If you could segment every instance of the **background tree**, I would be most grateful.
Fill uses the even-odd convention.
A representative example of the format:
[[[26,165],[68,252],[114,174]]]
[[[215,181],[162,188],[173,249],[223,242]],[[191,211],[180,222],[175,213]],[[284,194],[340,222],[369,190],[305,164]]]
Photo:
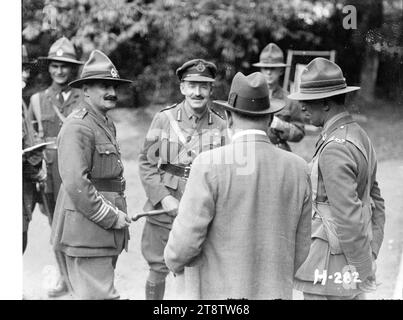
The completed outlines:
[[[127,91],[124,105],[137,106],[152,103],[170,103],[180,98],[175,69],[188,59],[199,57],[215,62],[219,69],[216,83],[215,98],[226,99],[232,76],[239,70],[247,73],[258,71],[251,65],[258,60],[260,52],[267,43],[274,41],[283,49],[318,50],[337,50],[337,61],[343,69],[349,83],[362,85],[369,96],[373,97],[375,85],[382,89],[395,81],[379,82],[378,71],[401,70],[401,55],[389,54],[386,49],[390,46],[383,44],[379,50],[380,40],[384,40],[383,17],[381,7],[389,8],[400,1],[394,0],[349,1],[358,7],[358,30],[344,30],[342,23],[344,16],[342,9],[346,1],[282,0],[257,0],[253,1],[231,0],[112,0],[23,0],[22,36],[32,57],[45,56],[52,42],[64,34],[71,39],[85,60],[92,49],[100,49],[109,54],[123,75],[134,80],[134,85]],[[37,86],[45,86],[48,80],[46,74],[37,72]],[[400,11],[396,10],[390,16],[396,17]],[[395,93],[388,91],[390,97],[396,97]],[[395,47],[399,48],[399,43],[394,40]],[[401,22],[395,22],[400,29]]]

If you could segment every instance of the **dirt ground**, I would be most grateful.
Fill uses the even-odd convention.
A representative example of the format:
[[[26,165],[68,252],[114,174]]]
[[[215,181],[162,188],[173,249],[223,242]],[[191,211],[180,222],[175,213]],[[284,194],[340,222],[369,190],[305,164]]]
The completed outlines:
[[[403,246],[403,156],[400,151],[394,153],[389,157],[382,152],[378,166],[378,179],[386,204],[386,221],[384,241],[377,261],[378,269],[378,280],[381,284],[376,292],[368,296],[373,299],[392,299]],[[115,120],[118,133],[118,139],[122,149],[127,183],[127,189],[126,194],[128,202],[129,214],[133,215],[141,210],[145,200],[145,194],[138,175],[137,162],[138,151],[142,143],[153,114],[158,110],[156,108],[130,110],[124,109],[114,110],[111,115]],[[46,217],[36,210],[30,225],[28,246],[23,259],[23,294],[25,299],[47,299],[46,290],[55,280],[57,276],[54,259],[49,242],[50,228]],[[122,297],[131,299],[144,300],[144,285],[148,270],[147,265],[141,254],[140,248],[141,232],[145,221],[141,219],[130,226],[131,239],[128,252],[124,252],[120,255],[117,266],[115,284]],[[375,116],[364,118],[363,126],[368,130],[370,136],[375,140],[374,144],[377,151],[385,146],[384,141],[391,143],[387,137],[378,137],[380,130],[375,124],[379,119]],[[292,145],[295,152],[308,160],[316,140],[315,136],[306,136],[302,143]],[[167,280],[166,299],[174,299],[178,297],[174,278],[170,275]],[[402,130],[403,122],[402,116],[398,119],[393,118],[393,126],[389,126],[383,130],[395,131],[392,138],[401,141],[394,128]],[[294,299],[301,299],[301,293],[295,292]],[[71,299],[70,295],[57,299]],[[387,136],[388,132],[382,131]]]

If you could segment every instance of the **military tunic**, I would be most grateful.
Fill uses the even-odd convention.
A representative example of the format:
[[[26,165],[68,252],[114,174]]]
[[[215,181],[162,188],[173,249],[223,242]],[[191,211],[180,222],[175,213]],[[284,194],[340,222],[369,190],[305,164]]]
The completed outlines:
[[[285,107],[277,113],[275,113],[275,116],[289,124],[284,132],[281,137],[276,133],[274,129],[270,128],[269,127],[268,134],[271,142],[279,147],[284,150],[291,151],[291,149],[287,141],[294,142],[299,142],[303,138],[305,134],[304,125],[304,120],[302,112],[299,104],[297,101],[293,101],[287,98],[289,93],[281,87],[277,86],[272,92],[271,98],[282,100],[284,100],[286,103]]]
[[[218,113],[209,107],[202,115],[195,115],[189,106],[184,102],[168,107],[156,114],[151,124],[145,140],[144,145],[139,157],[139,171],[141,180],[146,192],[147,200],[144,210],[161,209],[161,200],[166,196],[171,195],[180,201],[185,188],[186,179],[162,169],[166,165],[174,165],[190,168],[194,158],[201,152],[225,145],[226,127],[225,122]],[[168,272],[163,259],[163,251],[168,238],[174,217],[166,214],[147,217],[147,222],[144,227],[142,243],[142,253],[153,271]]]
[[[75,293],[81,298],[97,299],[116,298],[117,295],[113,287],[113,271],[111,264],[115,265],[117,257],[123,249],[127,247],[129,236],[128,228],[114,229],[112,227],[118,218],[118,209],[124,212],[127,210],[124,189],[123,168],[119,147],[116,141],[116,131],[114,125],[110,119],[99,114],[83,101],[80,110],[71,114],[63,126],[57,141],[58,147],[59,167],[62,183],[57,201],[52,229],[51,241],[56,252],[62,252],[66,261],[61,268]],[[91,270],[91,277],[81,272],[86,269]],[[98,259],[96,264],[93,259]]]
[[[66,93],[58,91],[53,84],[46,90],[36,93],[31,98],[29,111],[31,119],[35,120],[37,124],[37,129],[41,135],[43,131],[43,138],[45,142],[51,141],[56,143],[46,146],[45,155],[47,167],[47,174],[46,193],[51,194],[48,196],[49,202],[49,207],[52,215],[59,190],[61,182],[58,170],[58,163],[56,141],[57,136],[65,119],[71,112],[77,108],[82,99],[82,95],[81,90],[72,88],[69,92],[67,99],[62,98]],[[38,115],[33,109],[40,110]]]
[[[23,251],[24,253],[27,243],[27,234],[29,223],[32,219],[32,215],[36,202],[36,178],[42,167],[43,154],[42,150],[37,150],[24,155],[23,154],[22,161],[23,183],[23,191],[22,195],[23,199]],[[28,115],[28,109],[23,101],[22,110],[22,148],[24,149],[33,146],[35,143],[34,130]]]
[[[361,292],[357,287],[357,279],[365,280],[371,271],[372,256],[377,256],[383,240],[385,218],[384,203],[376,178],[376,156],[372,145],[366,133],[352,118],[350,114],[345,112],[335,116],[327,122],[317,143],[313,160],[311,179],[313,192],[312,241],[309,255],[302,266],[297,270],[295,288],[308,293],[321,295],[353,297]],[[350,280],[346,274],[349,270],[355,273]]]

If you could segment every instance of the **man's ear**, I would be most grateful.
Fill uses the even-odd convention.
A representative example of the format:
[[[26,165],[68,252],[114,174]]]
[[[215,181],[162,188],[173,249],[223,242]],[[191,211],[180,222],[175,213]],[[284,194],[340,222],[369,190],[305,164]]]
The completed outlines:
[[[82,87],[82,92],[83,90],[84,97],[89,97],[88,91],[89,87],[87,84],[83,84]]]
[[[281,77],[284,73],[285,68],[280,68],[280,75]]]
[[[185,96],[185,84],[182,80],[180,83],[180,90],[183,96],[184,94]]]
[[[324,99],[323,102],[322,110],[324,111],[328,111],[330,110],[330,106],[329,101],[328,99]]]
[[[210,95],[212,95],[214,86],[213,83],[210,83]]]

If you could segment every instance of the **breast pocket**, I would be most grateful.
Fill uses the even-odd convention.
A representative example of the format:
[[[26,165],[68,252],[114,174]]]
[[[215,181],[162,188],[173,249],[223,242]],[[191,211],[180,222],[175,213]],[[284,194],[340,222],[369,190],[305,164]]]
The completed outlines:
[[[113,144],[96,144],[96,149],[93,160],[93,165],[91,177],[96,178],[113,178],[119,176],[122,170],[122,166],[120,161],[120,157],[118,152]]]

